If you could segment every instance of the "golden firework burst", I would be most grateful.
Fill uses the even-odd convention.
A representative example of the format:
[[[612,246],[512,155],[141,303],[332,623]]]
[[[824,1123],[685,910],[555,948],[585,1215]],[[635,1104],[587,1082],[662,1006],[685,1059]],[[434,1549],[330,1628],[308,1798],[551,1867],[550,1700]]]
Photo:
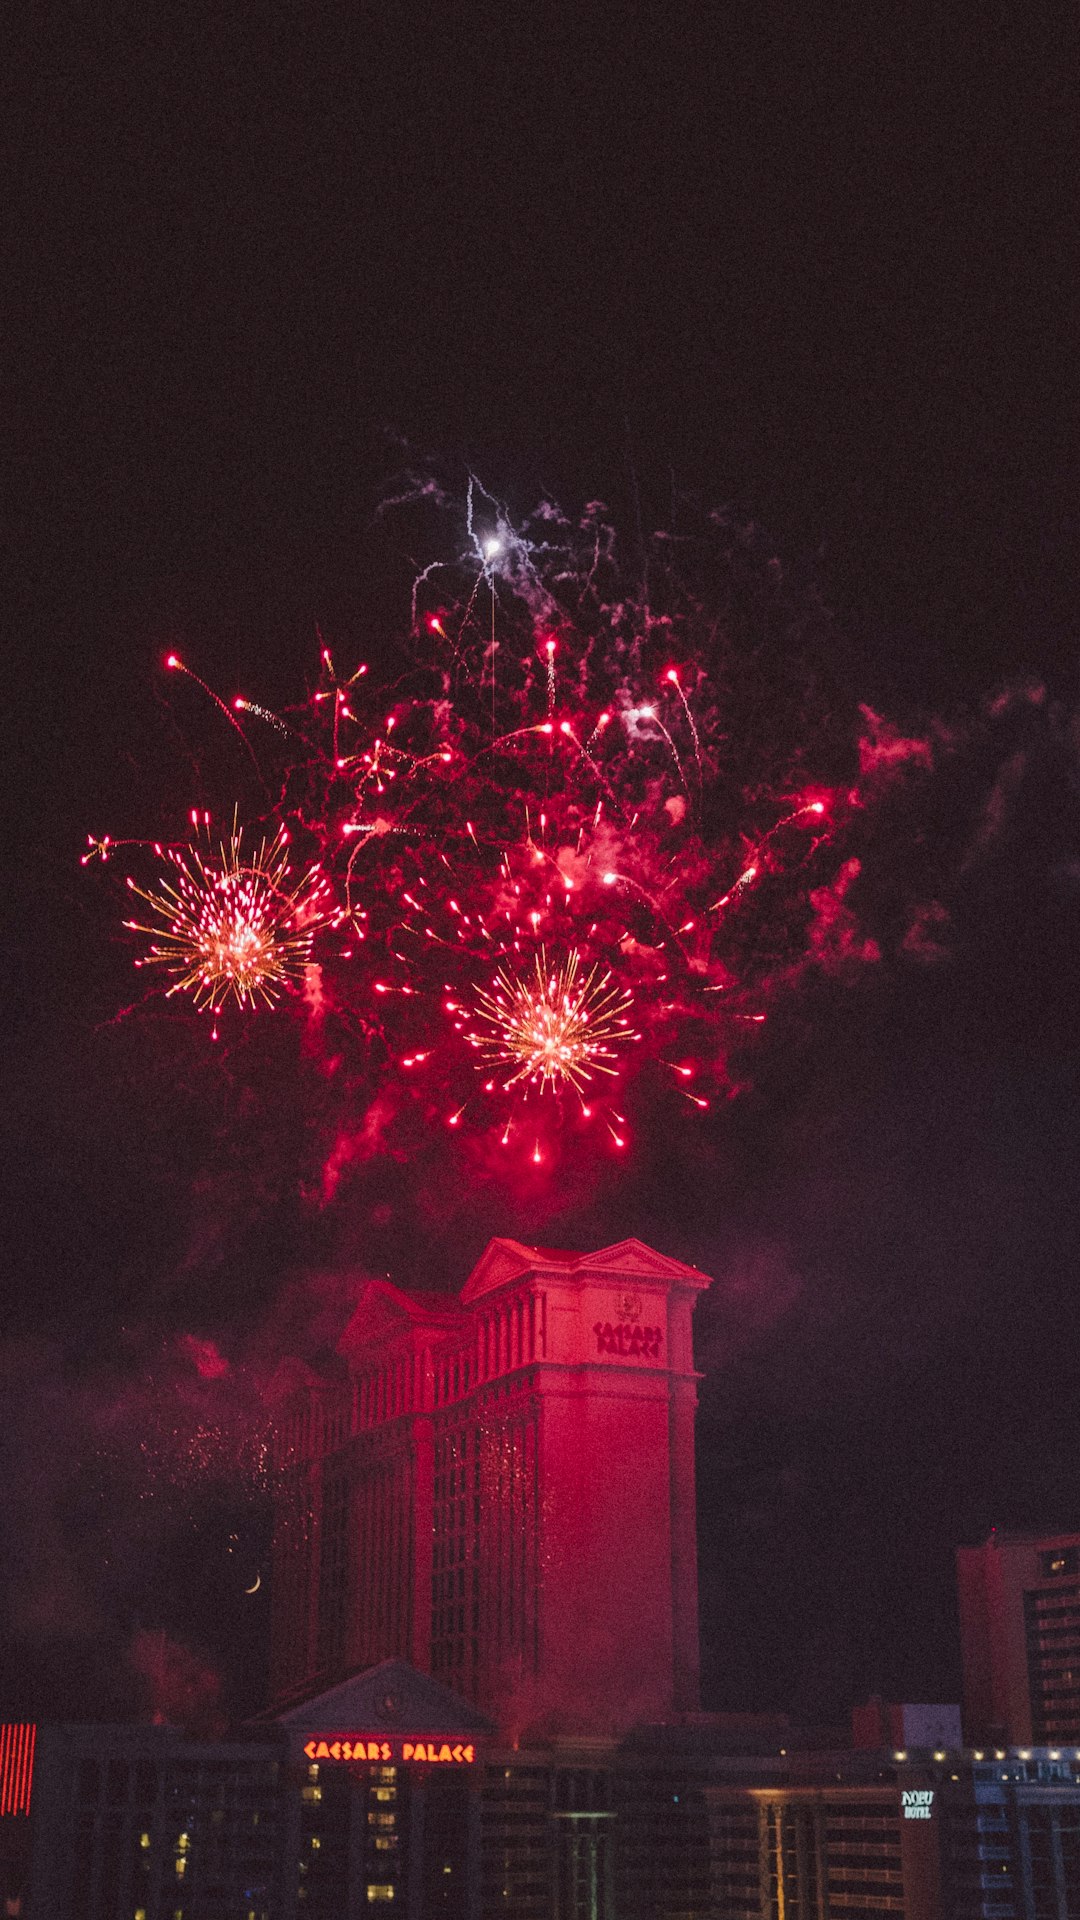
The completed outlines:
[[[298,983],[311,959],[313,938],[319,927],[334,923],[326,880],[317,865],[295,878],[290,867],[288,835],[282,828],[248,855],[244,853],[241,833],[234,827],[229,840],[203,847],[196,843],[167,851],[171,872],[155,889],[143,889],[129,878],[128,887],[149,906],[155,918],[150,925],[129,919],[124,925],[150,938],[150,950],[137,965],[160,965],[176,976],[167,994],[190,992],[197,1008],[218,1011],[230,996],[242,1007],[275,1004],[285,986]]]
[[[490,990],[477,989],[471,1043],[483,1053],[485,1069],[509,1070],[502,1083],[505,1090],[525,1081],[553,1091],[569,1085],[581,1092],[594,1074],[615,1075],[619,1045],[633,1038],[630,1019],[633,999],[600,964],[583,972],[580,954],[575,950],[551,963],[541,948],[531,972],[518,976],[506,964],[499,968]]]

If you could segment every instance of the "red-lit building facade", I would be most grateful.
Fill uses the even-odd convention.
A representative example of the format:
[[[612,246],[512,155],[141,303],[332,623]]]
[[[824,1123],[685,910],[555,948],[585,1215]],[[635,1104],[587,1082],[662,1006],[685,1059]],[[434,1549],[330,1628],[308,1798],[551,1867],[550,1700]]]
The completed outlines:
[[[957,1568],[963,1666],[965,1719],[970,1738],[1018,1745],[1080,1745],[1080,1533],[1006,1534],[994,1531],[982,1546],[958,1550]]]
[[[279,1703],[317,1691],[342,1675],[396,1656],[445,1683],[507,1730],[606,1733],[698,1707],[698,1644],[692,1311],[708,1277],[633,1240],[587,1254],[532,1248],[503,1238],[491,1243],[458,1297],[407,1295],[385,1282],[369,1282],[339,1345],[340,1377],[317,1387],[281,1436],[279,1509],[274,1562],[273,1687]]]

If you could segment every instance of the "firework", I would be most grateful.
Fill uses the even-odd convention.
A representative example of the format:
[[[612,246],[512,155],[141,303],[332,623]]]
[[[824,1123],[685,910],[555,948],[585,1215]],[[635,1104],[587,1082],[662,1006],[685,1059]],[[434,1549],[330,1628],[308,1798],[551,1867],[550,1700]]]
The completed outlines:
[[[551,964],[542,948],[531,971],[519,976],[506,965],[500,966],[490,990],[477,989],[469,1040],[482,1054],[484,1070],[501,1074],[504,1091],[522,1083],[555,1092],[570,1087],[581,1094],[595,1073],[615,1076],[619,1046],[633,1037],[629,1017],[634,1002],[598,964],[583,972],[577,950]]]
[[[778,601],[767,559],[716,516],[701,516],[692,535],[650,544],[646,591],[620,569],[614,532],[595,503],[575,523],[547,503],[522,523],[472,482],[458,554],[427,563],[412,582],[412,622],[385,675],[348,661],[345,643],[319,640],[319,675],[307,701],[277,712],[245,694],[224,699],[173,655],[168,663],[203,689],[235,730],[257,729],[261,811],[275,794],[266,841],[248,858],[237,842],[163,852],[165,878],[142,896],[152,911],[131,925],[152,944],[146,956],[201,1007],[279,1005],[282,1020],[304,1020],[320,1171],[384,1150],[407,1162],[438,1120],[475,1137],[481,1161],[497,1140],[551,1168],[583,1117],[622,1148],[630,1123],[610,1106],[617,1086],[645,1112],[687,1102],[701,1112],[746,1081],[745,1059],[771,1003],[831,951],[816,931],[851,848],[838,846],[861,805],[849,721],[801,658],[798,611]],[[281,1005],[310,962],[315,930],[348,923],[348,941],[320,941],[318,972]],[[298,880],[288,869],[289,833],[317,860]],[[83,860],[106,862],[118,843],[92,840]],[[423,484],[414,496],[426,514],[434,494]]]
[[[288,834],[282,826],[247,855],[235,825],[229,839],[213,846],[206,818],[202,819],[205,846],[197,842],[165,851],[170,871],[153,889],[144,889],[129,877],[127,885],[151,910],[151,924],[129,919],[126,926],[150,939],[150,950],[138,964],[161,966],[174,977],[166,996],[189,992],[197,1008],[218,1012],[230,997],[242,1008],[275,1005],[284,988],[298,983],[311,960],[314,934],[336,917],[328,910],[328,887],[318,866],[311,866],[297,881],[291,871]]]

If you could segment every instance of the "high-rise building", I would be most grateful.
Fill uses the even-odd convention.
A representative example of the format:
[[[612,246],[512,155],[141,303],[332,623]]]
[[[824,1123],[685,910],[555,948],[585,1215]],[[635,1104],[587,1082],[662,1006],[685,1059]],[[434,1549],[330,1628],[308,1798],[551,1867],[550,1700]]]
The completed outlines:
[[[960,1549],[956,1555],[963,1663],[965,1718],[970,1738],[1018,1745],[1080,1743],[1080,1533],[1006,1534],[993,1531],[982,1547]]]
[[[917,1752],[797,1755],[772,1782],[759,1762],[758,1779],[736,1783],[723,1777],[731,1765],[717,1759],[706,1795],[709,1810],[713,1899],[708,1920],[934,1920],[1075,1920],[1080,1914],[1080,1754],[1048,1749],[951,1751],[940,1749]]]
[[[505,1727],[602,1733],[698,1707],[698,1644],[692,1311],[707,1276],[632,1239],[590,1254],[538,1248],[499,1238],[491,1242],[459,1296],[415,1296],[380,1281],[369,1282],[339,1343],[340,1378],[314,1389],[282,1436],[274,1573],[273,1682],[278,1702],[320,1689],[340,1675],[397,1656],[444,1682]]]

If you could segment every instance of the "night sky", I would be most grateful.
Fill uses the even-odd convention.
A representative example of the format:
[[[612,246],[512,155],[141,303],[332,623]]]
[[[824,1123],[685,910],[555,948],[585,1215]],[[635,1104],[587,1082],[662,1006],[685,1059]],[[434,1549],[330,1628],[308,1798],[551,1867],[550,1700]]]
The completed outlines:
[[[719,1277],[701,1311],[701,1536],[706,1704],[840,1718],[871,1687],[899,1699],[959,1697],[952,1550],[997,1526],[1080,1525],[1077,939],[1080,933],[1076,279],[1072,46],[1049,8],[915,6],[442,7],[213,8],[165,3],[30,13],[11,29],[3,100],[5,888],[3,1490],[2,1711],[48,1714],[145,1709],[155,1643],[183,1694],[257,1700],[266,1595],[244,1596],[266,1558],[267,1517],[242,1428],[279,1365],[318,1355],[363,1274],[388,1272],[403,1285],[459,1286],[492,1232],[587,1248],[635,1234]],[[113,891],[79,860],[89,834],[170,836],[212,774],[212,717],[160,671],[173,646],[214,686],[286,705],[311,677],[317,630],[378,661],[406,622],[415,551],[377,510],[407,464],[463,495],[470,470],[520,514],[547,491],[572,509],[602,497],[631,542],[693,496],[751,523],[799,597],[828,609],[827,669],[845,706],[869,705],[908,737],[950,742],[942,771],[894,806],[889,854],[948,915],[935,965],[875,965],[845,991],[809,986],[775,1025],[746,1096],[703,1132],[648,1138],[620,1174],[522,1203],[493,1183],[440,1211],[396,1171],[321,1213],[250,1178],[234,1207],[215,1178],[200,1081],[163,1014],[113,1022],[139,992]],[[205,1472],[166,1436],[199,1428],[204,1388],[224,1438]],[[215,1342],[234,1371],[202,1379],[191,1339]]]

